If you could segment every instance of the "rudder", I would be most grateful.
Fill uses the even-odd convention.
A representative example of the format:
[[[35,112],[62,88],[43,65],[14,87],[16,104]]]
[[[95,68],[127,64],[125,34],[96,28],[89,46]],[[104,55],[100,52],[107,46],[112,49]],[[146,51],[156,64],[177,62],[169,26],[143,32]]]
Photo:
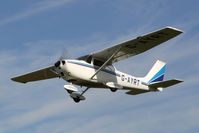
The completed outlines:
[[[158,60],[156,62],[148,73],[144,78],[145,83],[149,84],[153,82],[163,81],[166,67],[166,63],[162,61]]]

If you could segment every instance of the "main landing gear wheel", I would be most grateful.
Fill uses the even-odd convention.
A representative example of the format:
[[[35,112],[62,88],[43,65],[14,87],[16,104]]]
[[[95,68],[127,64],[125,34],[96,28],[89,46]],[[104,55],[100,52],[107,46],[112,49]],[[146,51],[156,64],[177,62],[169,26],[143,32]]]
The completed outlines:
[[[74,102],[79,103],[80,101],[80,99],[78,98],[73,98]]]
[[[86,99],[83,95],[89,88],[88,86],[82,93],[78,93],[78,91],[77,93],[78,89],[71,85],[65,85],[64,87],[70,95],[70,97],[75,101],[73,102],[79,103],[81,101]]]
[[[70,94],[71,98],[75,101],[74,102],[78,103],[82,100],[85,100],[86,98],[80,94],[78,93],[72,93]]]
[[[116,92],[118,90],[115,88],[111,88],[109,89],[113,92]]]

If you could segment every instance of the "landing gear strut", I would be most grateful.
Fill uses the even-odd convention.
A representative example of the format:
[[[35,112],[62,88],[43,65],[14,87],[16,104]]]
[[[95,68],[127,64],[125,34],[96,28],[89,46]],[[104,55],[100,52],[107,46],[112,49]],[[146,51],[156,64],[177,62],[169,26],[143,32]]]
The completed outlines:
[[[79,94],[78,91],[78,89],[72,85],[64,85],[65,90],[69,93],[71,98],[77,103],[81,101],[81,100],[85,100],[86,99],[83,95],[89,88],[88,86],[83,92]]]

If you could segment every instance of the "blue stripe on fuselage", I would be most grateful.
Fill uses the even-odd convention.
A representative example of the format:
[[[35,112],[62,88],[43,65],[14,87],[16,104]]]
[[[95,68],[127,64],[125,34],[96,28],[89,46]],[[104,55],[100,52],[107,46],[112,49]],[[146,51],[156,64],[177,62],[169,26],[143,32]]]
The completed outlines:
[[[67,62],[71,63],[83,66],[87,67],[97,70],[100,68],[97,66],[95,66],[83,63],[79,62],[69,61]],[[101,71],[106,72],[113,75],[120,77],[120,74],[119,74],[115,72],[104,69]]]

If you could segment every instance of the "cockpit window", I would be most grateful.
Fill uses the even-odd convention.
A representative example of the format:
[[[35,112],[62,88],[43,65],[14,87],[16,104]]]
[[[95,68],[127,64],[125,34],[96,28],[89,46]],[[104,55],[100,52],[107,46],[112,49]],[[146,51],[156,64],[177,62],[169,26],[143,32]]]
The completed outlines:
[[[94,59],[94,65],[97,66],[101,66],[105,63],[99,60]]]
[[[92,56],[88,56],[88,58],[86,60],[87,63],[91,64]]]
[[[113,65],[109,65],[104,68],[110,71],[115,71],[115,69]]]
[[[91,55],[88,55],[80,57],[79,56],[78,60],[83,60],[90,64],[91,64],[92,56]]]

